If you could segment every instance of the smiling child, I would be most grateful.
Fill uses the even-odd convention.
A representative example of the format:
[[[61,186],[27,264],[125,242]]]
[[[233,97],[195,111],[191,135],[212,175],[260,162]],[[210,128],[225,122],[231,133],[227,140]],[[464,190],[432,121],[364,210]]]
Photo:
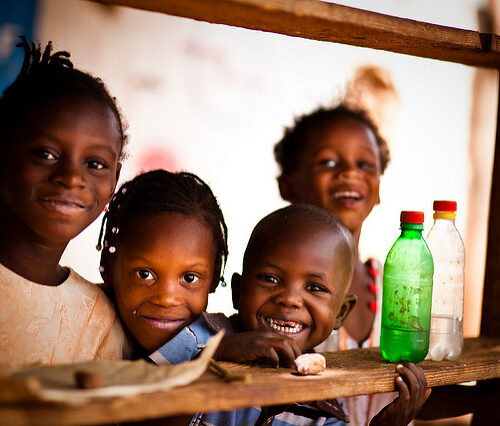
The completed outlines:
[[[244,257],[242,274],[234,274],[232,279],[233,303],[239,314],[232,318],[236,333],[224,339],[217,354],[219,359],[241,362],[267,359],[274,364],[278,358],[280,365],[289,365],[291,359],[299,353],[310,351],[328,337],[333,330],[340,327],[354,305],[355,297],[345,295],[351,281],[353,264],[355,260],[355,245],[351,235],[344,225],[326,210],[312,205],[296,204],[276,211],[262,219],[252,232]],[[331,400],[327,405],[331,408],[325,412],[325,404],[314,403],[304,404],[294,404],[277,411],[255,407],[230,411],[199,414],[194,420],[195,424],[210,425],[265,424],[286,425],[317,425],[327,424],[344,425],[347,418],[338,402]],[[370,425],[406,425],[416,414],[426,398],[426,379],[421,368],[410,364],[406,366],[398,365],[396,369],[400,375],[396,381],[400,394],[399,398],[380,412],[372,421]]]
[[[221,272],[227,256],[227,231],[222,212],[210,188],[198,176],[185,172],[171,173],[161,169],[141,174],[122,185],[113,198],[103,221],[103,242],[100,271],[105,284],[114,298],[122,320],[137,344],[138,356],[151,357],[157,364],[176,363],[192,359],[210,335],[201,327],[209,293],[214,291],[221,279]]]
[[[103,292],[70,269],[58,263],[68,243],[96,219],[113,195],[119,174],[126,139],[121,114],[102,81],[84,72],[74,69],[67,52],[53,52],[50,42],[42,53],[40,46],[22,39],[25,56],[21,72],[0,98],[0,231],[0,291],[2,295],[0,309],[0,340],[2,344],[0,366],[7,367],[32,363],[55,364],[102,358],[122,358],[122,351],[126,347],[124,334],[114,308]]]

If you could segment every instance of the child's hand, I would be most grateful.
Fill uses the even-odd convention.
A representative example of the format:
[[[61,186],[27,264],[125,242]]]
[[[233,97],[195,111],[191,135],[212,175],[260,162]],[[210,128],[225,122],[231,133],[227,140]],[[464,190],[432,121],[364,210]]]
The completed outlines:
[[[405,363],[405,365],[397,364],[396,371],[401,375],[396,379],[396,383],[399,389],[399,395],[395,400],[380,411],[370,422],[370,426],[400,426],[405,426],[416,416],[420,409],[431,393],[431,389],[427,389],[427,381],[422,368],[412,363]]]
[[[279,365],[288,367],[292,367],[296,357],[301,355],[301,351],[297,344],[293,339],[267,331],[251,331],[247,332],[237,333],[223,338],[215,355],[215,359],[221,361],[244,362],[258,361],[275,367]]]

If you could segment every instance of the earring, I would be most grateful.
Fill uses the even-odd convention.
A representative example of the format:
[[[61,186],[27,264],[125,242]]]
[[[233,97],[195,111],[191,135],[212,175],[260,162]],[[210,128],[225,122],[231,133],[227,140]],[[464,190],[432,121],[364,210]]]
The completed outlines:
[[[137,309],[134,309],[133,311],[133,315],[137,315]]]

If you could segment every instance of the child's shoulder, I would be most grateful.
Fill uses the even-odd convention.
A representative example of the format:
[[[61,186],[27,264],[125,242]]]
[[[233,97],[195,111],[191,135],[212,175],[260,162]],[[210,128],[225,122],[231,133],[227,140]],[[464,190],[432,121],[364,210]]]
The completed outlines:
[[[77,272],[70,268],[67,280],[62,284],[66,287],[67,291],[74,295],[76,300],[81,299],[85,305],[87,307],[92,309],[92,316],[99,315],[104,315],[109,316],[109,319],[113,321],[116,316],[116,311],[113,304],[103,290],[100,285],[91,282],[77,273]]]

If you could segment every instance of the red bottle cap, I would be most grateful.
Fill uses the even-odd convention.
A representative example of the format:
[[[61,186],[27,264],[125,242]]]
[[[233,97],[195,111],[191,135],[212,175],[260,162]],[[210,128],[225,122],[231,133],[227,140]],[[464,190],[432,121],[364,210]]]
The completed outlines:
[[[424,213],[420,211],[402,211],[401,213],[400,220],[402,223],[406,223],[421,224],[424,222]]]
[[[433,209],[434,211],[455,212],[457,211],[457,202],[455,201],[441,200],[435,200],[433,204]]]

